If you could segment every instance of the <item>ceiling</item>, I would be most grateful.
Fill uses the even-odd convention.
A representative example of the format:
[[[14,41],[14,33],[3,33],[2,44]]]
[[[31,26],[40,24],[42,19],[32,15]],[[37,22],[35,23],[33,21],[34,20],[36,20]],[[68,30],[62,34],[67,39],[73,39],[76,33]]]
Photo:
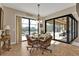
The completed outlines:
[[[75,3],[40,3],[40,11],[39,9],[40,13],[39,11],[40,15],[40,16],[44,17],[51,14],[56,12],[70,7],[75,5]],[[38,8],[36,3],[2,3],[2,5],[8,7],[18,10],[30,13],[31,14],[37,15],[38,13]]]

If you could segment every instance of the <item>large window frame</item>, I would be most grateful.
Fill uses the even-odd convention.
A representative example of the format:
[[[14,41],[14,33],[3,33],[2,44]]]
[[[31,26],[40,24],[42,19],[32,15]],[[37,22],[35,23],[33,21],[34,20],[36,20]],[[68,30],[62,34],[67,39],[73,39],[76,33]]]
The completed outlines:
[[[36,20],[34,19],[24,17],[21,18],[28,19],[28,23],[29,21],[28,26],[28,35],[31,35],[31,27],[32,23],[31,25],[31,20]],[[35,25],[34,23],[33,25]],[[37,25],[38,27],[38,24]],[[38,33],[38,30],[37,31]]]
[[[47,22],[51,20],[53,20],[54,24],[53,22],[54,25],[53,26],[54,35],[54,39],[52,40],[54,40],[66,43],[70,43],[75,40],[78,36],[78,22],[74,17],[72,14],[67,14],[69,15],[65,15],[53,18],[46,20],[45,21],[45,32],[47,32]],[[67,30],[66,28],[67,36],[67,42],[62,41],[60,40],[56,40],[55,37],[55,19],[61,18],[65,17],[66,17],[67,23],[66,21],[67,25]],[[69,30],[69,24],[70,20],[69,22],[70,19],[68,18],[71,18],[71,33]],[[70,36],[69,33],[73,34],[71,36],[72,39],[70,41],[69,36]],[[73,21],[74,21],[74,22],[73,23]]]

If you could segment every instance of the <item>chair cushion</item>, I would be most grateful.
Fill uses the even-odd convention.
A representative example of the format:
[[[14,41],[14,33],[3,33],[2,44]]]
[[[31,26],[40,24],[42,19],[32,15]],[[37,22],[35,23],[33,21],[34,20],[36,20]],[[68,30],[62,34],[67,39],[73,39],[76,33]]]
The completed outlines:
[[[49,33],[44,33],[46,34],[41,34],[39,38],[41,41],[45,41],[51,37],[51,34]]]

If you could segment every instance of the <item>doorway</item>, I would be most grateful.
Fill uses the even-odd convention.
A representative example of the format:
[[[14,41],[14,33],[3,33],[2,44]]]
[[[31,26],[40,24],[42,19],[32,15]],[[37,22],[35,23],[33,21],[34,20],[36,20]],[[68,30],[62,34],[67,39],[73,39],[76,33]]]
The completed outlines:
[[[26,41],[27,40],[26,35],[31,35],[38,32],[38,24],[36,20],[30,18],[26,18],[24,16],[21,20],[22,34],[21,32],[22,40],[22,41]]]
[[[27,40],[26,35],[29,35],[29,19],[23,18],[21,18],[21,23],[22,31],[21,29],[22,34],[21,32],[21,37],[22,41],[26,41]]]
[[[26,35],[32,35],[38,33],[38,22],[34,19],[23,17],[21,17],[17,16],[16,19],[16,42],[18,43],[19,42],[26,41],[27,40]]]
[[[67,21],[65,17],[63,18],[55,19],[55,38],[56,40],[60,40],[66,42],[67,40],[66,41],[67,37],[67,33],[66,35],[67,29]]]

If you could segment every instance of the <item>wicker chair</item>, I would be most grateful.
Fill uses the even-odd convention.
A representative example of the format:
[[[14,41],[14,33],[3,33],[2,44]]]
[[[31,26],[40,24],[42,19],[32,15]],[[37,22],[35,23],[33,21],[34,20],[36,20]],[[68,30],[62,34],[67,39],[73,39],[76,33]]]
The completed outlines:
[[[28,51],[28,48],[33,48],[34,40],[31,40],[34,38],[32,38],[28,35],[26,35],[27,41],[28,46],[29,45],[27,48]]]
[[[53,51],[47,48],[51,45],[51,41],[52,37],[53,36],[45,34],[43,35],[48,35],[44,37],[40,37],[40,41],[41,47],[43,50],[42,55],[45,50],[52,52]]]
[[[51,41],[52,37],[51,35],[44,34],[44,35],[48,35],[44,37],[40,37],[43,35],[41,35],[38,40],[36,40],[32,37],[31,37],[28,35],[26,35],[27,39],[28,45],[31,45],[27,47],[27,51],[28,49],[29,48],[37,48],[38,49],[39,48],[43,50],[42,55],[44,51],[47,50],[51,52],[53,51],[47,48],[51,45]],[[40,46],[36,47],[33,45],[38,45],[36,44],[40,44]],[[31,49],[30,52],[31,54]]]
[[[32,47],[33,41],[30,39],[32,38],[28,35],[26,35],[26,37],[28,45],[31,45]]]

